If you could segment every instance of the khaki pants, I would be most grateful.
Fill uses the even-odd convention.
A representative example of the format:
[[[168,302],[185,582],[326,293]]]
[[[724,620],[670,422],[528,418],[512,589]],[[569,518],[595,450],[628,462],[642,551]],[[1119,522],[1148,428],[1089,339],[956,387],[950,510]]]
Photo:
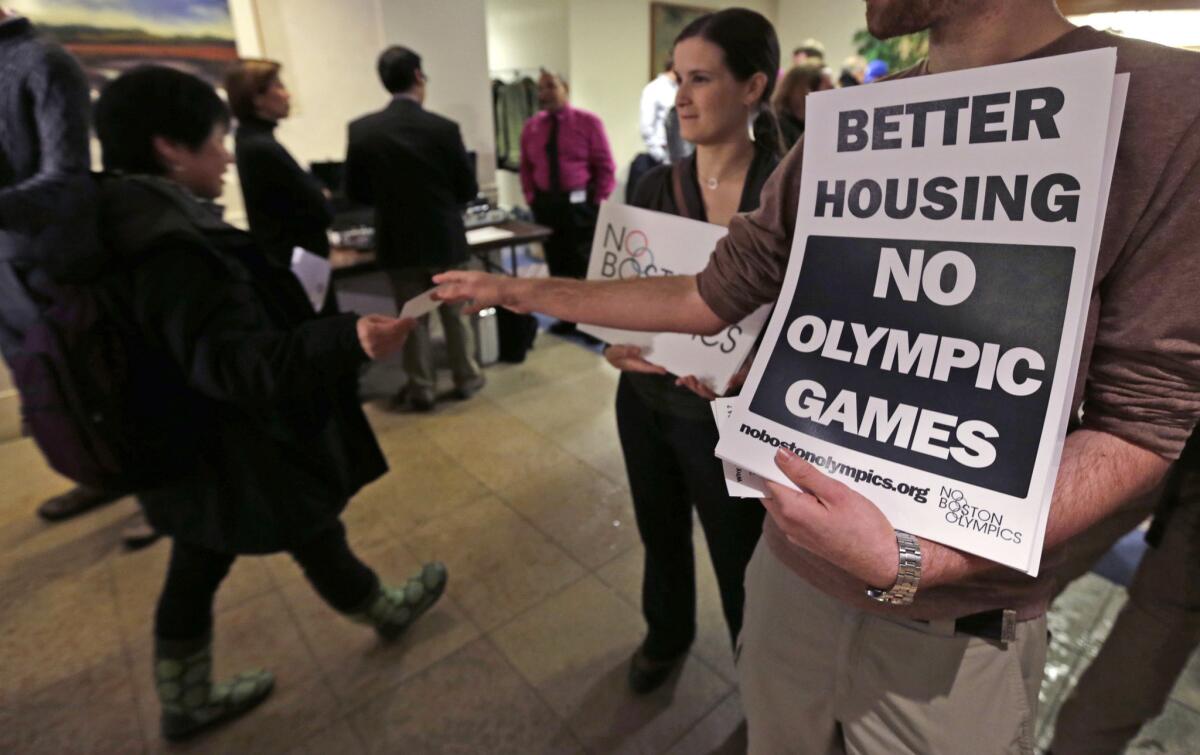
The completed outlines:
[[[1046,653],[1045,617],[1018,623],[1016,640],[1006,645],[966,636],[954,636],[948,622],[925,623],[884,618],[857,610],[823,594],[786,567],[762,540],[747,570],[745,619],[739,643],[738,672],[752,755],[849,753],[859,755],[985,755],[989,753],[1032,753],[1038,695]]]
[[[442,303],[437,309],[445,336],[448,357],[455,385],[460,388],[475,388],[482,380],[482,374],[474,354],[475,349],[474,336],[470,324],[462,313],[463,305]],[[432,401],[436,392],[436,378],[428,320],[429,314],[418,319],[418,326],[409,336],[404,346],[403,359],[409,382],[409,396]],[[433,287],[432,276],[443,270],[428,268],[400,268],[388,270],[392,281],[398,310],[409,299]]]
[[[1120,753],[1145,723],[1161,714],[1174,684],[1200,641],[1200,471],[1177,469],[1167,490],[1164,502],[1173,504],[1162,530],[1162,541],[1143,556],[1124,606],[1102,648],[1059,713],[1052,750],[1057,755],[1113,755]]]

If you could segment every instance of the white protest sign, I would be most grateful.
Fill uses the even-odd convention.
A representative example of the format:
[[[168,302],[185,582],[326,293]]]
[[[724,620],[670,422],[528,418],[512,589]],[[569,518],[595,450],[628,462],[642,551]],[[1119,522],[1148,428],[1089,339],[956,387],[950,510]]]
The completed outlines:
[[[689,275],[703,271],[717,243],[728,231],[724,227],[677,216],[605,201],[601,206],[588,269],[588,280],[616,280],[667,275]],[[644,358],[679,376],[694,375],[717,393],[723,393],[735,372],[741,367],[767,319],[770,307],[764,306],[740,322],[713,336],[628,331],[581,324],[578,329],[611,344],[630,344],[642,347]]]
[[[1071,406],[1125,92],[1114,78],[1116,50],[1105,49],[945,74],[916,77],[809,96],[796,237],[779,301],[735,411],[724,427],[717,455],[775,481],[790,484],[772,461],[777,448],[787,447],[875,502],[896,527],[1036,575],[1048,510]]]
[[[323,308],[328,293],[332,271],[331,263],[326,259],[298,246],[293,248],[290,268],[301,284],[313,307],[314,311],[320,312]]]
[[[765,483],[762,478],[726,460],[721,460],[728,493],[731,497],[750,498],[765,498],[766,490]],[[709,403],[714,415],[714,419],[719,432],[733,412],[735,402],[735,398],[719,398]]]

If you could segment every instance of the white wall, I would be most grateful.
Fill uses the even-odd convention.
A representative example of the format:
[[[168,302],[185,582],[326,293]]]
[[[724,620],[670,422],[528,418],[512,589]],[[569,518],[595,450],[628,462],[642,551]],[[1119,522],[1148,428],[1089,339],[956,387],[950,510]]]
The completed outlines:
[[[303,165],[316,160],[342,160],[345,155],[347,122],[365,113],[385,107],[389,96],[378,80],[375,66],[378,53],[388,44],[405,44],[420,53],[430,81],[426,107],[459,122],[468,149],[477,150],[480,185],[490,188],[494,182],[494,142],[487,65],[483,0],[337,0],[230,0],[240,54],[278,59],[284,66],[282,77],[293,95],[293,113],[276,131],[279,139]],[[231,220],[239,220],[241,203],[232,181],[225,198]]]
[[[399,44],[409,47],[422,56],[422,68],[430,77],[425,108],[456,121],[460,126],[467,149],[476,151],[479,183],[486,190],[492,189],[495,182],[495,142],[488,60],[484,0],[379,0],[380,20],[385,44]],[[375,76],[372,63],[371,76]]]
[[[569,0],[569,40],[571,97],[573,105],[596,112],[604,122],[617,165],[621,193],[631,159],[644,148],[638,131],[639,101],[641,90],[649,80],[650,58],[650,0]],[[758,11],[775,23],[779,0],[741,0],[738,5]],[[718,0],[688,0],[689,6],[728,7],[731,3]]]
[[[840,71],[841,63],[847,57],[857,53],[851,38],[855,32],[866,27],[865,14],[865,4],[859,0],[779,0],[778,19],[776,25],[786,64],[790,64],[790,52],[805,39],[811,37],[820,41],[826,46],[827,62],[836,72]]]
[[[570,64],[568,48],[568,0],[486,0],[487,50],[490,70],[509,69],[536,69],[541,67],[565,73]]]
[[[568,19],[569,15],[569,0],[486,0],[486,24],[488,67],[492,72],[507,69],[535,69],[544,68],[569,75]],[[518,174],[514,171],[496,170],[497,199],[503,206],[524,205]]]

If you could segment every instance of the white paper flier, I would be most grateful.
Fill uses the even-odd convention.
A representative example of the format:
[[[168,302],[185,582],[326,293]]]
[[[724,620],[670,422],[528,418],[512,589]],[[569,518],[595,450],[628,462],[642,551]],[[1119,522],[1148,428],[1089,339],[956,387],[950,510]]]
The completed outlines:
[[[786,485],[772,457],[784,445],[875,502],[896,527],[1036,575],[1080,355],[1123,104],[1123,87],[1114,77],[1116,50],[1105,49],[938,75],[922,76],[809,96],[797,229],[782,292],[741,396],[717,446],[718,456]]]
[[[329,289],[332,271],[331,263],[326,259],[298,246],[293,248],[291,263],[291,270],[300,282],[315,311],[319,312],[323,309]]]
[[[765,483],[761,477],[726,460],[721,460],[728,493],[730,496],[744,498],[765,498],[766,490]],[[710,403],[719,433],[723,432],[724,425],[733,412],[735,398],[718,398]]]

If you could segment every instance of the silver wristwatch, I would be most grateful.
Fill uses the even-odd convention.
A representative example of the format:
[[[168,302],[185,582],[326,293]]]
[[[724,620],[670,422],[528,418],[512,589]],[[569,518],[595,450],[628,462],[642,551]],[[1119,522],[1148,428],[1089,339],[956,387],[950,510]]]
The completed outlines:
[[[916,537],[906,532],[895,530],[899,553],[899,568],[896,581],[890,589],[884,590],[870,587],[866,589],[867,596],[876,601],[892,605],[907,605],[912,603],[918,588],[921,575],[922,563],[920,547]]]

